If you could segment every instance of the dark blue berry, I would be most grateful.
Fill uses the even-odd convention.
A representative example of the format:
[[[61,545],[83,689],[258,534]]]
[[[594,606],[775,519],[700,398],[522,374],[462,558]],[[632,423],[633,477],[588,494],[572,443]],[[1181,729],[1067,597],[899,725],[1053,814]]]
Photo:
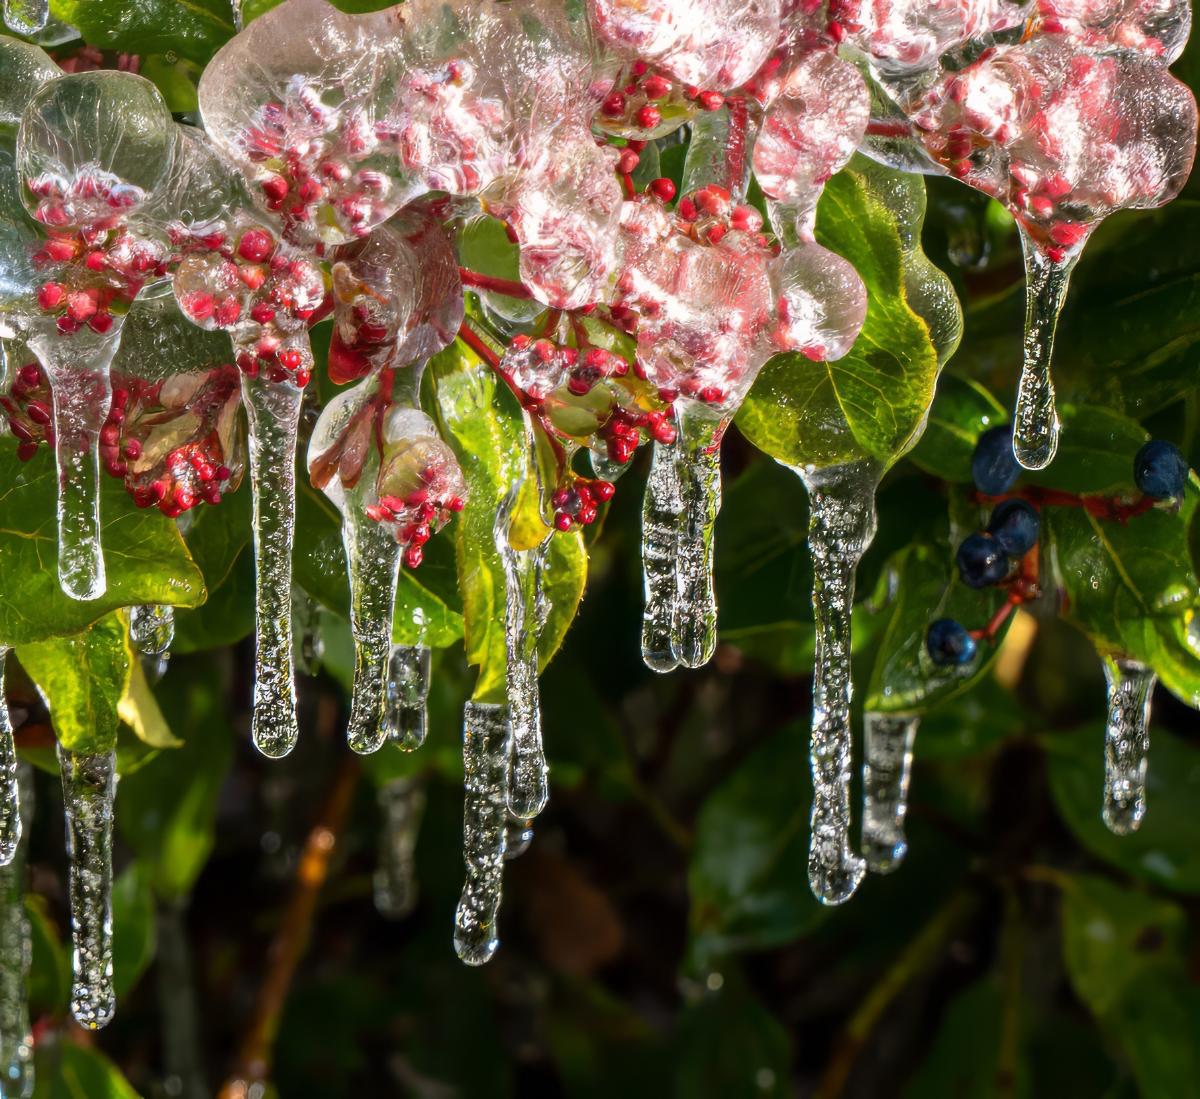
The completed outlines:
[[[1004,548],[996,538],[987,533],[975,533],[964,539],[957,552],[956,560],[960,575],[964,583],[973,588],[982,588],[998,583],[1007,577],[1009,570],[1009,557]]]
[[[972,476],[977,489],[985,495],[993,496],[1002,495],[1010,489],[1021,473],[1021,469],[1012,452],[1012,426],[1005,425],[992,428],[983,433],[978,440],[972,459]]]
[[[972,660],[975,655],[977,646],[975,641],[963,625],[954,619],[945,618],[934,621],[929,627],[926,638],[927,651],[936,665],[963,665]]]
[[[1167,440],[1151,440],[1140,448],[1134,459],[1134,479],[1139,489],[1148,496],[1161,500],[1176,498],[1183,493],[1188,471],[1188,466],[1179,449]]]
[[[991,514],[987,529],[1011,557],[1023,557],[1038,542],[1040,519],[1037,510],[1024,500],[1010,499],[999,504]]]

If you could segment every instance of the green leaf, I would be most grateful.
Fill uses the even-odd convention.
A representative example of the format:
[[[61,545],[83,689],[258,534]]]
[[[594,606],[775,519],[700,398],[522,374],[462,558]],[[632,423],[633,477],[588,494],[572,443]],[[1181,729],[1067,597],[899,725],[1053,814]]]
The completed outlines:
[[[784,728],[756,749],[708,798],[698,816],[689,873],[691,954],[699,968],[730,952],[776,946],[796,938],[818,924],[829,912],[812,897],[806,875],[811,792],[807,727],[796,724]]]
[[[836,362],[814,363],[797,354],[780,355],[765,365],[737,417],[740,428],[755,445],[784,464],[829,466],[870,458],[888,468],[920,435],[939,371],[938,354],[928,326],[909,302],[909,276],[920,271],[912,286],[926,296],[927,261],[912,245],[919,232],[925,204],[913,205],[906,194],[897,214],[890,206],[897,175],[857,162],[829,180],[817,209],[817,241],[850,261],[867,285],[869,313],[853,350]],[[943,278],[943,292],[953,296]]]
[[[118,703],[118,715],[140,741],[151,748],[166,749],[179,747],[183,742],[173,736],[147,680],[139,660],[132,660],[130,676],[125,692]]]
[[[118,706],[128,687],[133,659],[125,616],[114,612],[75,636],[35,642],[17,647],[16,656],[47,702],[56,736],[64,747],[77,753],[100,753],[112,750],[116,743],[119,721]]]
[[[184,739],[183,747],[159,754],[133,774],[123,778],[118,787],[116,820],[121,833],[148,869],[156,895],[168,901],[188,895],[214,845],[217,798],[232,759],[234,735],[228,720],[225,688],[217,665],[202,658],[174,658],[155,694],[172,728]]]
[[[1140,879],[1181,893],[1200,894],[1200,817],[1195,810],[1200,801],[1200,751],[1166,731],[1155,728],[1151,722],[1147,780],[1147,812],[1139,829],[1132,835],[1117,837],[1102,822],[1104,728],[1091,726],[1066,734],[1048,735],[1042,742],[1048,753],[1050,784],[1057,810],[1078,839],[1092,854]]]
[[[1200,1060],[1193,1037],[1200,1028],[1200,991],[1187,980],[1184,944],[1185,914],[1177,904],[1143,895],[1100,877],[1078,876],[1064,881],[1062,919],[1065,963],[1074,988],[1114,1043],[1120,1046],[1129,1060],[1141,1094],[1148,1099],[1183,1099],[1200,1095]]]
[[[510,392],[498,382],[495,374],[458,340],[431,361],[439,414],[447,439],[459,459],[468,488],[467,504],[454,521],[467,662],[480,670],[473,697],[478,701],[503,701],[506,664],[504,629],[505,587],[503,567],[494,543],[493,528],[497,512],[512,485],[526,474],[527,458],[523,417]],[[556,651],[577,610],[586,578],[586,555],[580,531],[552,535],[545,574],[552,610],[539,640],[539,661],[543,668]]]
[[[219,47],[235,33],[228,0],[51,0],[51,12],[55,17],[77,28],[86,42],[95,46],[139,54],[178,54],[200,64],[206,63]]]
[[[882,712],[917,713],[972,688],[989,670],[1012,620],[1010,616],[992,644],[981,641],[975,661],[961,667],[944,667],[933,664],[924,646],[928,625],[937,618],[951,617],[972,629],[984,627],[1001,603],[1004,594],[992,589],[973,590],[962,583],[952,565],[952,554],[949,546],[915,543],[895,556],[886,569],[875,599],[881,602],[891,593],[891,601],[867,689],[864,710]]]
[[[139,1099],[138,1095],[116,1066],[97,1049],[78,1045],[64,1039],[37,1044],[35,1062],[36,1084],[33,1099]]]
[[[253,551],[247,547],[240,555],[222,582],[215,589],[211,588],[204,604],[196,609],[177,611],[172,653],[182,654],[232,645],[253,633],[255,621],[255,582]]]
[[[118,607],[146,604],[164,604],[185,607],[199,606],[206,596],[203,580],[171,520],[152,509],[137,509],[117,480],[102,475],[101,494],[102,540],[108,582],[105,594],[89,603],[70,599],[60,589],[57,577],[56,475],[52,456],[45,447],[28,463],[20,463],[10,440],[0,440],[0,560],[4,561],[4,584],[0,586],[0,643],[13,646],[46,638],[75,634]]]
[[[978,438],[987,428],[1009,422],[1009,413],[991,393],[976,381],[945,373],[940,380],[924,434],[909,456],[919,468],[944,480],[963,483],[972,482],[971,461]]]
[[[135,861],[115,879],[112,892],[113,952],[113,976],[116,995],[120,1000],[136,985],[153,958],[156,950],[156,930],[154,901],[149,872],[141,862]]]
[[[150,55],[142,59],[139,73],[156,85],[168,108],[173,114],[185,114],[198,110],[197,86],[200,74],[199,68],[194,62],[171,55],[173,61],[162,55]]]
[[[1023,474],[1024,480],[1048,488],[1080,494],[1122,494],[1132,497],[1139,495],[1133,481],[1133,463],[1136,452],[1149,436],[1139,424],[1113,409],[1095,406],[1063,404],[1059,410],[1063,426],[1060,444],[1054,460],[1047,469]]]
[[[48,913],[46,899],[32,893],[25,896],[25,907],[30,927],[31,959],[28,995],[31,1013],[64,1014],[68,1008],[72,978],[71,957]]]

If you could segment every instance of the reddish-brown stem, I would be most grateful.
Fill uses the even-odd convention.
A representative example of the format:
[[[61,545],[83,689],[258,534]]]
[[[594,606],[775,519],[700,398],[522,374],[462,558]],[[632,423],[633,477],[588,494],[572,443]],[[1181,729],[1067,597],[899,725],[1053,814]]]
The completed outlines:
[[[1096,495],[1083,495],[1036,486],[1026,486],[1015,492],[997,496],[988,496],[975,492],[972,498],[979,503],[993,503],[1014,498],[1023,499],[1038,506],[1082,508],[1094,517],[1123,524],[1154,508],[1156,501],[1152,498],[1144,495],[1132,503],[1126,502],[1119,498]]]
[[[465,319],[458,334],[461,339],[512,387],[512,380],[501,368],[499,355],[489,347]]]
[[[626,199],[633,199],[636,193],[636,189],[632,177],[629,173],[619,173]]]
[[[346,754],[317,820],[307,837],[299,862],[294,890],[275,938],[267,953],[267,970],[260,987],[251,1022],[243,1040],[234,1072],[221,1089],[218,1099],[244,1099],[257,1092],[270,1075],[274,1042],[293,977],[309,941],[318,896],[327,876],[332,855],[349,814],[360,772],[357,757]]]
[[[891,137],[900,138],[910,136],[912,132],[909,124],[900,122],[876,121],[870,121],[866,128],[866,135],[871,136]]]
[[[512,297],[526,299],[531,299],[533,294],[520,282],[489,276],[460,267],[460,276],[464,285],[503,294]]]
[[[746,101],[742,96],[726,100],[730,121],[726,151],[727,188],[731,195],[740,195],[745,174],[746,147],[748,126],[748,111]]]

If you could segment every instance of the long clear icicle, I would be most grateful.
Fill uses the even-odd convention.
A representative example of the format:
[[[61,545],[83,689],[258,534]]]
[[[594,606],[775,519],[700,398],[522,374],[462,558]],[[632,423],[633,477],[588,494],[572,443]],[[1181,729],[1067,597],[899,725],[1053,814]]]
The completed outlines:
[[[421,747],[427,736],[427,702],[430,684],[431,651],[427,646],[394,645],[391,651],[385,692],[383,724],[387,735],[403,751],[413,751]]]
[[[506,695],[511,733],[511,771],[508,782],[507,800],[509,811],[518,818],[532,818],[543,810],[548,799],[548,768],[545,759],[541,723],[538,678],[538,649],[540,598],[543,556],[547,552],[552,532],[537,548],[521,551],[512,548],[509,538],[512,516],[522,489],[519,483],[510,490],[498,513],[494,527],[494,539],[503,564],[506,582],[505,623],[506,659]]]
[[[454,941],[458,957],[469,965],[481,965],[490,960],[499,945],[497,922],[501,899],[503,870],[506,848],[506,836],[510,730],[506,708],[498,705],[469,702],[464,707],[463,749],[465,781],[464,800],[464,856],[466,879],[456,913]]]
[[[382,916],[393,919],[400,919],[410,914],[416,906],[418,894],[414,854],[426,801],[425,791],[419,780],[409,775],[389,781],[379,788],[378,801],[383,817],[377,863],[373,881],[375,906]]]
[[[20,802],[19,768],[14,739],[14,732],[7,704],[5,689],[5,668],[8,649],[0,646],[0,867],[11,864],[18,849],[22,833],[22,824]]]
[[[49,0],[4,0],[3,14],[4,22],[7,29],[19,35],[29,37],[35,35],[45,28],[49,18]]]
[[[642,653],[644,661],[651,670],[662,673],[673,670],[679,663],[672,644],[679,594],[676,569],[677,531],[682,520],[683,503],[675,445],[654,444],[652,462],[643,500],[642,533],[642,554],[645,600],[642,631]]]
[[[29,1099],[34,1089],[33,1041],[26,995],[26,987],[31,959],[30,927],[24,904],[26,844],[20,844],[16,857],[0,870],[0,1099]],[[21,768],[20,777],[22,811],[27,819],[32,817],[33,787],[31,767],[26,765]]]
[[[295,452],[303,392],[289,384],[272,384],[263,377],[242,375],[241,386],[250,428],[250,455],[256,572],[256,658],[252,730],[253,740],[260,753],[272,758],[282,757],[292,750],[298,737],[293,666],[291,605],[295,491]]]
[[[92,754],[70,752],[60,746],[58,755],[64,793],[73,951],[72,1015],[86,1029],[100,1029],[110,1021],[116,1008],[112,979],[112,913],[111,909],[113,812],[116,778],[114,753]]]
[[[1071,274],[1078,257],[1078,251],[1061,261],[1052,260],[1022,229],[1021,236],[1026,272],[1026,313],[1023,346],[1023,362],[1014,415],[1013,448],[1016,459],[1025,468],[1035,470],[1047,467],[1056,453],[1060,426],[1057,414],[1051,369],[1056,326],[1065,300]]]
[[[351,627],[354,640],[355,660],[351,713],[347,730],[347,742],[355,752],[367,754],[378,750],[387,738],[388,730],[384,722],[385,695],[392,652],[392,623],[401,553],[401,548],[387,526],[372,519],[366,514],[363,489],[374,482],[374,475],[366,469],[354,489],[347,491],[342,525],[343,539],[348,564],[351,596]]]
[[[906,854],[907,846],[904,830],[914,742],[920,720],[919,716],[875,713],[864,714],[864,741],[862,851],[869,870],[876,873],[888,873],[896,869]]]
[[[110,407],[111,391],[109,368],[118,344],[117,328],[104,338],[81,332],[68,340],[58,335],[32,337],[29,343],[43,365],[51,386],[58,485],[58,577],[63,590],[69,597],[83,601],[99,598],[107,588],[101,540],[99,437]]]
[[[865,873],[865,861],[851,850],[849,837],[852,744],[850,720],[851,692],[851,618],[857,565],[875,533],[874,490],[878,481],[877,469],[867,463],[852,463],[823,469],[798,469],[810,497],[809,545],[814,567],[813,602],[816,636],[813,694],[814,702],[810,752],[814,789],[808,874],[813,893],[824,904],[844,903],[855,891]]]
[[[1149,667],[1131,659],[1110,656],[1103,659],[1107,687],[1107,718],[1105,748],[1105,780],[1103,818],[1109,830],[1118,835],[1130,834],[1138,829],[1146,810],[1145,788],[1147,765],[1148,733],[1152,696],[1157,677]]]
[[[671,646],[680,664],[690,668],[702,667],[711,659],[717,643],[717,608],[713,581],[715,525],[721,502],[721,480],[719,446],[713,441],[720,438],[721,429],[718,419],[687,409],[680,416],[681,433],[678,472],[682,509],[677,534],[675,563],[677,591],[671,630]]]

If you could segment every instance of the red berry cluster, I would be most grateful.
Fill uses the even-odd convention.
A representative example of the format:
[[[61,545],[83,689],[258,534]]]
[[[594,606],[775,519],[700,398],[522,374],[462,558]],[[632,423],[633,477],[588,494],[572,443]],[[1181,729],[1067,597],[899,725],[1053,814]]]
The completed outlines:
[[[607,481],[574,477],[571,481],[560,487],[552,494],[551,502],[555,509],[554,526],[560,531],[567,531],[575,524],[586,526],[594,522],[598,514],[598,504],[610,501],[615,493],[614,483]]]
[[[17,370],[7,397],[0,394],[0,405],[6,414],[9,429],[18,441],[17,456],[22,461],[29,461],[36,455],[39,443],[46,442],[53,447],[55,439],[53,427],[52,398],[48,381],[37,363],[30,363]]]
[[[435,497],[427,486],[411,491],[404,498],[390,495],[381,496],[376,504],[365,507],[368,516],[375,521],[393,525],[395,540],[404,547],[403,560],[407,567],[416,569],[422,562],[424,545],[434,533],[448,522],[453,514],[461,511],[466,501],[459,495]],[[427,485],[436,482],[437,471],[430,469],[420,476]]]
[[[687,112],[697,108],[713,112],[723,106],[725,97],[719,92],[681,84],[651,67],[644,61],[634,61],[601,104],[599,124],[620,133],[642,132],[655,137],[665,114]]]

